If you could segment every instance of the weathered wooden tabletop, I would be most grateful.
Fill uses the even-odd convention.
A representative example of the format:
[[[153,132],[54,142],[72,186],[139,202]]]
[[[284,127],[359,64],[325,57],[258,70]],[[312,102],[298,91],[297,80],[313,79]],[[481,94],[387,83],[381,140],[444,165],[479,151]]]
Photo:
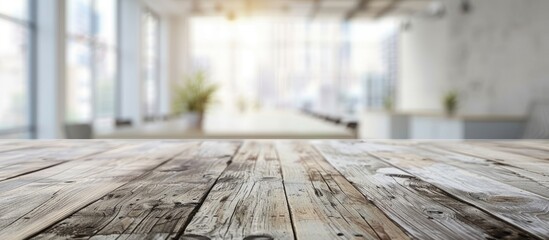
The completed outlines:
[[[512,142],[435,142],[375,141],[183,141],[172,140],[152,141],[53,141],[0,141],[0,239],[40,238],[149,239],[181,238],[188,239],[411,239],[549,239],[549,142],[522,141]]]

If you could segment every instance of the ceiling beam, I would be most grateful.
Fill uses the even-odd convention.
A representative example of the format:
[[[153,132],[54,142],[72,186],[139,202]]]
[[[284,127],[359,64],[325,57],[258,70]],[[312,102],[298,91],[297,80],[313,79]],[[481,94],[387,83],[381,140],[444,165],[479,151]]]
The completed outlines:
[[[189,10],[191,14],[200,14],[202,13],[202,9],[199,1],[195,0],[192,0],[190,3],[190,10]]]
[[[310,21],[314,20],[314,19],[320,10],[321,6],[321,0],[313,0],[311,11],[308,17]]]
[[[351,9],[345,14],[344,21],[349,21],[356,16],[356,14],[367,9],[368,5],[368,2],[369,4],[370,0],[360,0],[356,5],[356,6]]]
[[[374,19],[378,19],[384,16],[391,11],[397,7],[397,5],[402,1],[400,0],[392,0],[392,2],[391,2],[374,15]]]

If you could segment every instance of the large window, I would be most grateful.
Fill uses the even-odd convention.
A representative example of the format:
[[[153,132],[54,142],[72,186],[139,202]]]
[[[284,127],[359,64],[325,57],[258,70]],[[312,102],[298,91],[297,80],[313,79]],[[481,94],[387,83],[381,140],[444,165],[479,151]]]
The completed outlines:
[[[31,65],[30,58],[32,42],[33,27],[29,1],[21,0],[0,0],[0,102],[0,138],[27,138],[32,136],[33,128],[31,100]]]
[[[86,122],[101,126],[112,123],[115,116],[116,106],[115,98],[116,82],[116,63],[117,53],[116,38],[117,0],[67,0],[67,7],[67,96],[67,122]]]
[[[306,18],[294,17],[254,16],[235,19],[205,16],[206,17],[193,17],[190,21],[191,47],[191,62],[193,68],[207,72],[208,76],[220,86],[218,97],[223,105],[216,105],[228,109],[236,108],[242,101],[267,107],[306,107],[333,108],[342,94],[357,88],[360,77],[350,75],[350,41],[347,26],[338,21],[320,20],[310,21]]]
[[[143,31],[142,30],[143,38],[143,61],[142,65],[143,83],[144,107],[145,119],[152,119],[160,115],[160,72],[159,68],[160,62],[160,47],[160,24],[159,19],[155,14],[150,11],[145,11],[142,17]]]
[[[279,107],[300,107],[325,112],[342,112],[353,115],[363,105],[362,96],[368,96],[370,107],[383,107],[383,100],[391,96],[396,78],[396,31],[394,23],[387,21],[376,23],[356,21],[344,23],[330,19],[316,19],[310,22],[309,18],[285,16],[244,16],[234,19],[217,16],[199,16],[190,18],[190,53],[193,70],[206,71],[210,79],[220,86],[217,97],[220,101],[216,106],[229,109],[238,107],[242,100],[249,104]]]

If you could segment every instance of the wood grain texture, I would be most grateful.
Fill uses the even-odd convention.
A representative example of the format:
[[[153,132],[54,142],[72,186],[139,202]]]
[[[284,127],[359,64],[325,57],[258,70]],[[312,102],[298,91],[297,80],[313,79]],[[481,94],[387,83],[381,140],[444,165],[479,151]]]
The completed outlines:
[[[195,142],[189,148],[171,160],[148,172],[111,192],[92,204],[80,210],[35,237],[39,239],[73,238],[112,239],[141,238],[158,239],[170,237],[178,238],[179,233],[189,220],[193,212],[200,204],[220,174],[224,170],[239,146],[238,142],[207,142],[203,143]]]
[[[0,193],[0,239],[17,239],[29,237],[78,210],[134,178],[166,161],[184,150],[186,144],[179,142],[160,142],[156,141],[120,148],[85,159],[72,161],[28,175],[0,182],[0,188],[9,189]]]
[[[371,141],[241,141],[121,140],[58,140],[36,141],[0,141],[0,239],[180,239],[195,240],[218,239],[511,239],[549,239],[549,141],[523,141],[429,142],[381,140]]]
[[[540,159],[541,160],[549,160],[549,147],[544,144],[535,142],[523,142],[525,143],[520,142],[498,141],[492,142],[480,142],[474,143],[477,145],[501,151],[522,155]]]
[[[52,147],[56,147],[64,145],[70,145],[79,144],[84,141],[91,142],[104,142],[101,140],[78,140],[70,141],[48,140],[35,140],[13,139],[8,140],[0,140],[0,153],[26,149],[47,148]]]
[[[489,178],[475,174],[465,170],[427,158],[421,156],[415,153],[395,153],[391,151],[392,146],[367,143],[357,145],[357,147],[403,170],[412,174],[421,179],[434,185],[457,198],[489,213],[515,226],[540,238],[549,238],[549,199],[533,193],[525,191]],[[480,149],[475,149],[474,152],[480,152]],[[492,153],[497,153],[497,151],[489,151]]]
[[[296,237],[302,239],[408,239],[407,235],[347,181],[308,144],[301,142],[292,143],[282,142],[277,144],[277,149],[281,160],[284,179],[284,184],[292,216]]]
[[[492,179],[545,197],[549,197],[549,177],[528,171],[519,167],[510,165],[489,159],[463,154],[445,149],[441,145],[436,146],[431,143],[404,141],[375,141],[375,142],[391,146],[391,151],[395,153],[400,153],[407,154],[412,153],[420,156],[426,158],[454,166],[478,175],[484,176]],[[473,142],[478,146],[487,146],[493,149],[500,149],[502,142],[482,142]],[[515,143],[507,143],[504,145],[518,147]]]
[[[99,140],[71,140],[69,141],[61,140],[0,140],[0,154],[8,153],[13,151],[28,150],[46,149],[48,148],[53,150],[53,148],[67,148],[79,146],[94,145],[100,145],[104,144],[108,145],[115,144],[120,144],[124,142],[138,142],[134,140],[130,141],[127,140],[123,141]]]
[[[23,141],[19,140],[21,141],[1,141],[0,144],[0,153],[9,152],[11,151],[23,149],[30,148],[31,142],[29,141]]]
[[[479,209],[457,200],[440,189],[422,180],[411,174],[394,167],[370,155],[370,151],[364,151],[361,144],[350,142],[320,142],[315,145],[331,164],[338,170],[378,207],[384,211],[389,217],[414,237],[420,239],[521,239],[532,238],[529,234],[511,225],[494,218]]]
[[[519,167],[509,165],[483,158],[476,157],[445,150],[439,147],[434,147],[427,144],[423,144],[421,145],[409,146],[400,151],[412,152],[427,158],[448,164],[462,169],[478,175],[484,176],[505,184],[549,198],[549,177],[528,171]]]
[[[95,154],[110,150],[121,145],[121,142],[89,141],[75,141],[73,142],[52,142],[44,144],[21,144],[27,147],[21,147],[0,153],[0,177],[0,181],[12,178],[30,173],[61,164],[68,161],[91,156]]]
[[[246,142],[238,152],[215,185],[186,229],[184,239],[294,239],[291,222],[284,191],[278,158],[272,144],[263,142]]]
[[[488,147],[484,147],[479,144],[453,143],[434,143],[433,146],[449,151],[471,156],[482,158],[500,165],[507,165],[515,167],[519,170],[526,176],[531,175],[536,178],[541,176],[545,177],[549,177],[549,161],[523,155],[500,151]]]
[[[524,148],[529,149],[541,150],[547,152],[549,152],[549,143],[548,141],[534,140],[522,140],[520,141],[505,141],[506,144],[509,144],[519,148],[526,149]],[[501,141],[496,142],[501,144]],[[488,141],[488,143],[490,142],[492,141]]]

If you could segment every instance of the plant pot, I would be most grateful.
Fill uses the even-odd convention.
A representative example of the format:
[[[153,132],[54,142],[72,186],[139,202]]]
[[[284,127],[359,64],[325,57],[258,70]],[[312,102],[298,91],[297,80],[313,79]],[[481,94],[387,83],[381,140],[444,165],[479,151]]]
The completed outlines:
[[[456,115],[457,111],[457,107],[454,105],[450,106],[445,106],[445,112],[448,117],[454,117]]]
[[[91,123],[71,123],[65,125],[65,134],[67,139],[91,139],[93,136],[93,128]]]
[[[203,113],[195,112],[188,112],[185,116],[186,121],[189,127],[189,128],[193,129],[202,130],[203,122]]]

